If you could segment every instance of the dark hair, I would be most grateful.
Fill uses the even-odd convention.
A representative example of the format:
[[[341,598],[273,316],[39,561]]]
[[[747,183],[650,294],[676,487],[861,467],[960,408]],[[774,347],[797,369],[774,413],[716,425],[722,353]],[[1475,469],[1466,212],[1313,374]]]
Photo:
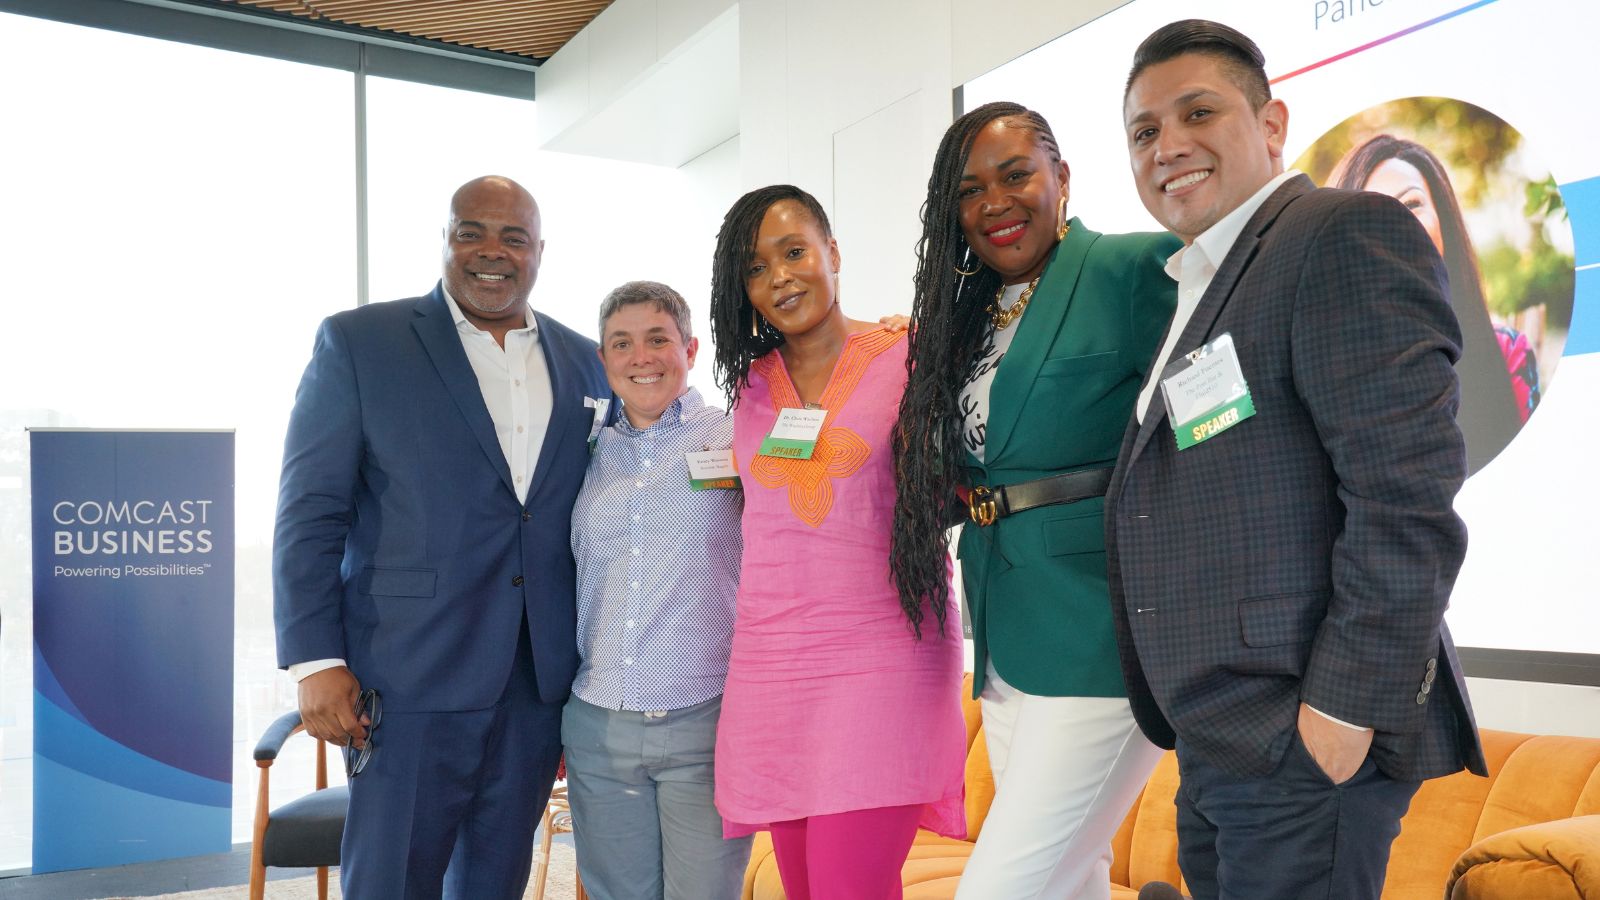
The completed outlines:
[[[1353,190],[1363,190],[1377,168],[1384,162],[1394,159],[1410,164],[1422,175],[1432,203],[1438,212],[1444,257],[1453,295],[1470,293],[1475,306],[1486,311],[1478,261],[1469,237],[1453,185],[1441,162],[1428,150],[1419,144],[1381,133],[1349,152],[1336,167],[1337,181],[1333,186]]]
[[[1135,80],[1146,68],[1188,54],[1208,55],[1221,62],[1226,73],[1245,95],[1254,110],[1258,110],[1271,100],[1270,86],[1264,69],[1265,55],[1250,38],[1228,26],[1207,20],[1189,19],[1168,24],[1151,33],[1136,49],[1124,92],[1126,98]]]
[[[923,229],[918,243],[912,314],[915,325],[908,338],[907,382],[894,435],[897,492],[891,547],[891,567],[903,610],[919,637],[925,602],[931,604],[942,634],[949,591],[946,560],[950,517],[967,452],[962,439],[963,418],[958,399],[989,339],[987,307],[1001,285],[1001,276],[969,253],[960,223],[957,196],[971,147],[979,132],[998,119],[1031,130],[1054,162],[1060,159],[1059,147],[1047,121],[1036,112],[1016,103],[996,102],[982,105],[957,119],[946,131],[936,153],[921,214]],[[955,270],[957,266],[970,271],[973,263],[980,263],[976,274],[961,277]]]
[[[758,315],[747,296],[746,275],[762,220],[773,205],[786,200],[800,203],[818,225],[825,237],[832,238],[831,225],[820,203],[809,193],[793,185],[781,184],[756,189],[740,197],[727,212],[718,234],[714,253],[711,293],[711,312],[715,378],[731,404],[737,401],[740,390],[749,384],[748,373],[754,360],[785,343],[783,335]]]
[[[1462,356],[1456,366],[1460,381],[1462,414],[1457,417],[1467,443],[1470,475],[1507,444],[1520,427],[1521,420],[1501,349],[1487,307],[1479,264],[1449,174],[1440,160],[1423,145],[1382,133],[1351,150],[1334,168],[1335,187],[1364,191],[1378,166],[1392,158],[1412,165],[1421,175],[1440,223],[1441,251],[1448,279],[1448,298],[1462,333]]]
[[[625,306],[648,303],[652,303],[657,310],[670,316],[674,321],[680,333],[680,338],[686,342],[692,338],[690,309],[679,293],[666,284],[653,281],[641,280],[627,282],[608,293],[601,303],[598,316],[601,345],[605,344],[605,327],[609,318]]]

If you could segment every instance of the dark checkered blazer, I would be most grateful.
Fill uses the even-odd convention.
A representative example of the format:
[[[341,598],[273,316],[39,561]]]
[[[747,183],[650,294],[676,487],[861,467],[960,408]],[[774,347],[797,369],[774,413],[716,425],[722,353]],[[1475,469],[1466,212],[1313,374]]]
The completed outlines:
[[[1424,779],[1467,768],[1482,774],[1485,765],[1455,651],[1441,618],[1466,548],[1466,529],[1451,507],[1465,476],[1465,449],[1457,426],[1459,330],[1444,293],[1445,271],[1427,235],[1404,206],[1383,195],[1316,188],[1301,176],[1282,185],[1253,216],[1220,267],[1175,347],[1176,356],[1231,332],[1257,414],[1180,453],[1158,389],[1142,422],[1129,426],[1106,500],[1109,577],[1120,655],[1136,718],[1152,741],[1170,749],[1176,737],[1209,762],[1240,775],[1265,775],[1275,769],[1295,733],[1299,702],[1375,731],[1372,753],[1378,768],[1395,779]]]

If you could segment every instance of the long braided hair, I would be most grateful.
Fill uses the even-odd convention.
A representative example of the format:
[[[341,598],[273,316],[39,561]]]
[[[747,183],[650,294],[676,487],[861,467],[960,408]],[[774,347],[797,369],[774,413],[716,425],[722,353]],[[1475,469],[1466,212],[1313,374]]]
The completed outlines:
[[[894,435],[897,493],[892,532],[891,569],[905,615],[920,638],[925,604],[931,604],[941,634],[946,624],[948,531],[967,452],[962,439],[963,418],[959,405],[960,395],[987,343],[988,305],[1001,285],[1001,275],[985,265],[969,250],[959,222],[958,193],[972,143],[981,130],[999,118],[1032,131],[1054,163],[1060,160],[1058,145],[1046,120],[1037,113],[1016,103],[992,102],[964,114],[948,128],[938,148],[921,213],[923,229],[919,239],[907,362],[908,378]],[[969,271],[979,264],[976,274],[958,275],[957,267]]]
[[[714,252],[711,297],[712,336],[714,343],[714,369],[717,385],[723,389],[731,406],[736,403],[741,390],[749,385],[749,371],[753,361],[785,343],[784,335],[757,313],[747,295],[746,276],[761,224],[768,210],[777,203],[788,200],[799,203],[812,217],[826,239],[833,236],[828,218],[820,204],[811,194],[793,185],[779,184],[750,191],[737,200],[725,215]]]

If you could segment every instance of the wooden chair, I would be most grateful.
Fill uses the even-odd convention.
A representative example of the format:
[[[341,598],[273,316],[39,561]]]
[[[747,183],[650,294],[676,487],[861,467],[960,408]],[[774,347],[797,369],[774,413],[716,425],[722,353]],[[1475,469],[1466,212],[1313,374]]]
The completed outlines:
[[[566,784],[558,784],[553,789],[541,820],[541,836],[539,848],[536,852],[532,879],[533,883],[532,900],[543,900],[548,872],[553,834],[573,832],[572,819]],[[581,876],[576,876],[575,900],[587,900],[588,896],[582,884]]]
[[[254,751],[259,776],[252,844],[249,890],[249,900],[263,900],[267,867],[317,868],[318,900],[328,900],[328,868],[339,864],[341,843],[349,796],[347,786],[328,788],[326,742],[316,741],[315,791],[269,811],[269,770],[288,738],[304,730],[299,711],[284,714],[266,729]]]
[[[259,777],[252,845],[249,900],[263,900],[267,867],[317,868],[318,900],[328,900],[328,868],[339,865],[341,841],[349,798],[347,786],[327,787],[327,743],[317,740],[315,791],[269,811],[269,770],[288,738],[304,730],[298,711],[286,713],[268,727],[254,751]],[[540,845],[536,853],[532,879],[534,900],[544,900],[553,834],[572,832],[572,820],[565,784],[555,786],[542,816]],[[576,885],[575,900],[589,900],[579,877]]]

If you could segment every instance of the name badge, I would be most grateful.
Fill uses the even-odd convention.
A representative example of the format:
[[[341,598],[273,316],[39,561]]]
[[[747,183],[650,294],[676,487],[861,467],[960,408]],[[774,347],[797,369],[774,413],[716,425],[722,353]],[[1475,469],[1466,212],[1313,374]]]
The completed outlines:
[[[1238,359],[1231,334],[1225,332],[1215,340],[1175,360],[1162,372],[1161,387],[1169,418],[1176,436],[1177,448],[1181,451],[1216,436],[1255,414],[1253,402]]]
[[[686,453],[691,488],[695,490],[722,489],[739,489],[740,483],[731,448],[717,450],[710,450]]]
[[[827,410],[808,408],[783,408],[780,412],[776,423],[760,446],[757,455],[793,459],[809,459],[814,451],[815,445],[827,415]]]
[[[584,406],[593,408],[594,414],[587,442],[590,452],[594,452],[599,435],[606,422],[610,402],[610,398],[593,398],[585,396],[584,401]]]

